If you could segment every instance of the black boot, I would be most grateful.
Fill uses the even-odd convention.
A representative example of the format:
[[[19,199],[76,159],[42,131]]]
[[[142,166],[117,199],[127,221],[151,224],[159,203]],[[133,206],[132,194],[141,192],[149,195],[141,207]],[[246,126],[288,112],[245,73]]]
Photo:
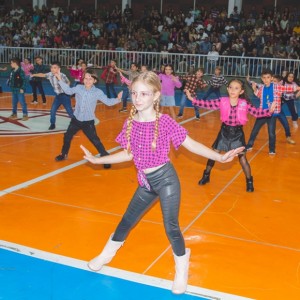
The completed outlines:
[[[253,192],[254,190],[253,182],[253,178],[252,176],[248,179],[247,177],[246,180],[246,191],[249,192]]]
[[[210,182],[210,172],[208,172],[205,170],[204,169],[203,176],[199,181],[198,184],[201,185],[205,185],[205,184]]]

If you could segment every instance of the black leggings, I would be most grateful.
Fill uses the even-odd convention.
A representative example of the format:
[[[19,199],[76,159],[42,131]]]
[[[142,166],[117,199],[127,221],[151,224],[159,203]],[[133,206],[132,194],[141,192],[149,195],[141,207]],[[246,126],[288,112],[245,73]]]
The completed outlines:
[[[151,188],[150,192],[147,188],[139,186],[136,191],[113,236],[112,240],[117,241],[124,241],[127,237],[130,231],[139,221],[148,210],[152,207],[159,197],[162,212],[165,231],[170,242],[174,253],[178,256],[181,256],[185,254],[185,243],[180,229],[178,220],[180,201],[180,183],[176,172],[171,163],[168,163],[156,171],[146,175],[146,176]]]
[[[251,170],[250,165],[248,162],[247,157],[246,159],[246,154],[242,152],[242,153],[238,155],[240,164],[241,164],[243,171],[247,179],[250,179],[251,177]],[[210,159],[207,162],[206,168],[205,171],[206,173],[210,173],[215,163],[215,161]],[[219,152],[218,150],[217,152]]]

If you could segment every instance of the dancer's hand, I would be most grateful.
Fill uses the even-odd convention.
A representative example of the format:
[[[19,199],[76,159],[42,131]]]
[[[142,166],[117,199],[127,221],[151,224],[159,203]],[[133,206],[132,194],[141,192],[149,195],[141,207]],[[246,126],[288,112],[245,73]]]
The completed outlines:
[[[118,94],[117,98],[121,101],[123,93],[123,91],[120,91]]]
[[[276,102],[274,101],[273,101],[269,108],[270,113],[273,114],[275,110],[276,106]]]
[[[191,95],[190,91],[186,89],[185,91],[186,93],[187,98],[191,101],[194,99]]]
[[[85,157],[83,158],[94,164],[96,164],[97,160],[97,158],[91,154],[92,153],[88,150],[82,145],[80,145],[80,147],[83,151],[86,154],[82,157]]]
[[[244,151],[245,147],[240,147],[235,149],[234,149],[227,152],[223,155],[221,157],[221,162],[224,163],[232,161],[234,158],[236,156],[243,151]]]

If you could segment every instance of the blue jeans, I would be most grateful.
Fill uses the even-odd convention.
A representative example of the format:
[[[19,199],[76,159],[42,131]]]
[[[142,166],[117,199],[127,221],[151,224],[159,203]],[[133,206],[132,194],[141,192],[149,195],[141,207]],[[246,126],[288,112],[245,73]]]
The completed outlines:
[[[276,136],[276,118],[278,117],[273,115],[272,117],[268,117],[258,118],[256,120],[253,128],[251,132],[249,140],[247,144],[246,148],[248,148],[252,147],[257,136],[261,128],[264,124],[267,124],[268,128],[269,142],[269,152],[275,152]]]
[[[215,93],[218,99],[220,99],[221,96],[220,92],[220,88],[215,88],[211,86],[209,88],[202,98],[204,100],[206,100],[210,94]]]
[[[286,100],[288,101],[285,100],[282,105],[287,105],[290,112],[291,113],[292,121],[297,121],[298,119],[298,113],[296,112],[294,99],[290,99],[292,100]]]
[[[116,98],[117,96],[116,89],[115,91],[114,83],[106,83],[106,93],[108,98]]]
[[[283,126],[284,128],[286,137],[290,137],[291,135],[290,129],[287,118],[286,117],[283,111],[281,109],[281,111],[277,116],[278,119]]]
[[[123,92],[122,96],[123,108],[127,108],[127,102],[129,95],[129,89],[127,85],[123,87]]]
[[[55,96],[51,109],[50,116],[50,123],[55,125],[56,121],[56,113],[58,109],[61,105],[63,105],[71,119],[73,116],[73,110],[71,104],[71,100],[69,95],[62,93],[60,94]]]
[[[188,101],[186,94],[183,92],[181,99],[179,112],[178,115],[178,116],[182,116],[183,114],[184,108],[186,104],[187,99]],[[196,118],[199,118],[200,117],[199,108],[195,106],[194,105],[195,114]]]
[[[178,219],[180,203],[180,196],[181,192],[180,183],[176,171],[171,163],[168,163],[156,171],[146,175],[147,180],[151,187],[150,192],[147,188],[139,186],[134,195],[113,236],[111,240],[118,241],[124,241],[132,228],[136,225],[148,210],[156,203],[159,197],[162,212],[165,231],[170,242],[174,253],[178,256],[181,256],[185,254],[185,243],[180,228]]]
[[[18,102],[20,102],[22,109],[23,115],[28,115],[27,106],[26,101],[25,103],[25,98],[24,93],[12,93],[12,112],[13,114],[17,114],[17,110]]]

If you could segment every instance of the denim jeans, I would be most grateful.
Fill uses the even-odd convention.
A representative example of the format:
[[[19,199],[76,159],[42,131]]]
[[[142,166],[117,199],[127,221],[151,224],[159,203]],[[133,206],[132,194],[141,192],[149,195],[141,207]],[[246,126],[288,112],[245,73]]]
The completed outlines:
[[[179,225],[178,217],[179,213],[181,188],[180,187],[180,183],[176,172],[171,163],[168,163],[156,171],[146,175],[147,179],[151,187],[150,192],[147,188],[139,186],[134,195],[113,236],[112,240],[117,241],[124,241],[133,227],[137,224],[144,215],[155,203],[160,198],[160,205],[162,212],[165,231],[170,242],[174,253],[178,256],[181,256],[185,254],[185,244]]]
[[[284,101],[282,105],[287,105],[290,112],[291,113],[292,121],[297,121],[298,119],[298,113],[296,112],[294,99],[289,100],[285,101]]]
[[[184,108],[186,104],[187,99],[188,101],[186,94],[183,92],[180,103],[180,107],[178,115],[181,116],[183,115]],[[199,118],[200,117],[199,108],[195,106],[194,105],[195,114],[196,118]]]
[[[106,83],[106,93],[108,98],[116,98],[117,96],[116,89],[115,91],[114,83]]]
[[[269,142],[269,152],[275,152],[276,136],[276,118],[278,117],[273,115],[272,117],[268,117],[258,118],[256,120],[253,128],[251,132],[249,140],[246,147],[248,148],[252,147],[257,136],[261,128],[264,124],[267,124],[268,128]]]
[[[282,110],[281,111],[277,116],[278,119],[283,126],[284,128],[286,137],[290,137],[291,135],[289,124],[287,119],[286,116]]]
[[[72,119],[73,115],[73,110],[71,104],[71,100],[69,95],[62,93],[63,94],[56,95],[53,102],[51,109],[50,116],[50,122],[51,124],[55,124],[56,122],[56,113],[58,109],[62,104],[66,110],[68,114]]]
[[[123,87],[123,92],[122,96],[123,108],[127,108],[127,102],[129,95],[129,89],[127,85]]]
[[[220,92],[220,88],[215,88],[211,86],[209,88],[202,98],[204,100],[206,100],[210,94],[215,93],[217,97],[217,99],[220,99],[221,95]]]
[[[22,109],[23,115],[28,115],[27,106],[26,101],[25,103],[25,98],[24,93],[12,93],[12,112],[13,114],[17,114],[17,107],[19,102],[20,102]]]

